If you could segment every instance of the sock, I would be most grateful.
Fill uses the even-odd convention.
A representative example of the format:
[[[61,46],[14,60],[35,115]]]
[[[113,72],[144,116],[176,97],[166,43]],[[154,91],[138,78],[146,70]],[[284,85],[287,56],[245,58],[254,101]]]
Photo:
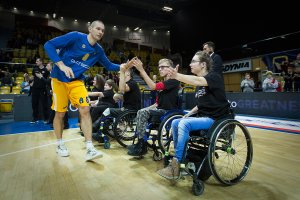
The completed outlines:
[[[86,141],[86,148],[89,149],[94,147],[92,143],[92,141]]]
[[[63,144],[64,144],[64,143],[62,139],[61,137],[61,139],[57,139],[57,145],[59,146]]]

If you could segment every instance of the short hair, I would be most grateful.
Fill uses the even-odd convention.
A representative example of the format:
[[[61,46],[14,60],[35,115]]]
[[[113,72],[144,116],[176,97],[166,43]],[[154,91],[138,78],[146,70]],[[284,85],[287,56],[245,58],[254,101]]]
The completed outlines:
[[[206,45],[210,47],[214,50],[215,50],[215,46],[214,42],[210,41],[206,42],[205,42],[202,47],[204,47]]]
[[[96,23],[102,23],[104,26],[104,23],[100,20],[96,20],[92,22],[89,27],[94,27]]]
[[[160,65],[162,63],[167,63],[168,66],[174,68],[175,68],[174,64],[173,64],[172,60],[165,58],[161,59],[160,59],[158,63]]]
[[[196,54],[194,55],[198,57],[200,62],[205,62],[206,64],[207,71],[210,71],[212,69],[213,65],[213,61],[209,54],[204,51],[199,51],[195,53]]]
[[[38,57],[37,59],[36,57],[36,62],[38,60],[42,62],[43,64],[43,59]]]

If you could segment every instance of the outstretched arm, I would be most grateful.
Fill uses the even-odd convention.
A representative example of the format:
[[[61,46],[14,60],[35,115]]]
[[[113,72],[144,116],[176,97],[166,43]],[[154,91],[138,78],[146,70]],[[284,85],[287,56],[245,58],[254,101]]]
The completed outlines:
[[[175,79],[182,82],[192,85],[197,86],[206,86],[208,85],[206,79],[204,77],[200,77],[192,75],[186,75],[178,73],[176,69],[172,68],[168,68],[168,76],[173,79]]]
[[[119,89],[122,94],[124,94],[126,89],[126,85],[125,76],[126,66],[122,66],[123,64],[121,65],[120,69],[119,84]]]
[[[140,73],[140,74],[145,81],[148,86],[151,90],[155,90],[156,86],[156,85],[148,75],[144,69],[143,67],[143,63],[138,59],[137,58],[134,62],[134,65],[136,68]]]

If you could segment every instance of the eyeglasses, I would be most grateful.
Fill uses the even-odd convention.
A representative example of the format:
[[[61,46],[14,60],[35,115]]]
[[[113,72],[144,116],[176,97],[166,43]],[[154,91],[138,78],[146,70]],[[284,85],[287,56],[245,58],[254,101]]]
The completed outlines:
[[[191,64],[198,62],[201,62],[196,60],[191,60]]]
[[[162,69],[171,67],[169,66],[159,66],[158,68],[160,69],[161,68]]]

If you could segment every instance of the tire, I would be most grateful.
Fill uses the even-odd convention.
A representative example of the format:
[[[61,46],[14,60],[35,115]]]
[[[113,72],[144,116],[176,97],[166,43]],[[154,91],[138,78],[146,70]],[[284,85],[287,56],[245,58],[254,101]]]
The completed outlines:
[[[161,123],[160,123],[158,131],[158,145],[164,155],[166,151],[170,151],[170,147],[173,140],[172,135],[171,128],[171,124],[174,119],[182,118],[185,115],[181,112],[173,112],[175,113],[171,113],[165,117]]]
[[[127,111],[123,113],[115,120],[115,122],[113,126],[113,131],[115,135],[115,138],[120,145],[126,148],[128,147],[126,146],[133,144],[133,142],[136,136],[135,135],[136,119],[136,115],[137,115],[136,111]]]

